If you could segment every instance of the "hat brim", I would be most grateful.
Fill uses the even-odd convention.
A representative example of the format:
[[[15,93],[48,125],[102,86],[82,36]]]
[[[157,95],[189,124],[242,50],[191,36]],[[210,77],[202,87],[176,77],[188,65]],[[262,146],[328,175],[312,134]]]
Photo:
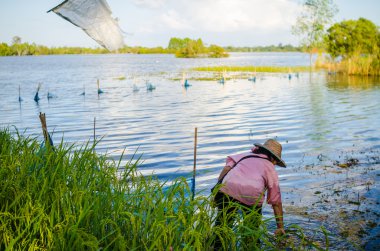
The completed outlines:
[[[263,145],[258,143],[253,144],[258,147],[259,147],[263,148],[271,153],[273,157],[275,157],[278,166],[286,168],[286,164],[280,157],[275,154],[269,149]]]

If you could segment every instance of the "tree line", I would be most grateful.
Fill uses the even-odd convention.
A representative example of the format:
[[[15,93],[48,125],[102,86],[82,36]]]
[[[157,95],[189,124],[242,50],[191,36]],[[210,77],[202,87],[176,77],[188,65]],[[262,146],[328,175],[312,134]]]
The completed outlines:
[[[10,45],[6,43],[0,43],[0,56],[16,56],[39,55],[50,55],[73,54],[95,54],[118,53],[149,54],[174,54],[178,57],[186,58],[199,57],[226,57],[228,54],[225,49],[217,45],[205,46],[200,38],[196,40],[188,38],[171,38],[167,48],[161,47],[151,47],[151,48],[139,46],[132,47],[130,46],[126,46],[120,49],[116,52],[111,52],[103,48],[66,47],[49,47],[32,43],[22,42],[22,39],[18,36],[14,36]]]
[[[282,44],[265,46],[243,47],[228,46],[223,47],[213,44],[206,47],[201,39],[180,38],[174,37],[170,39],[167,47],[150,47],[134,46],[136,47],[126,46],[118,50],[118,53],[149,54],[174,54],[178,57],[186,58],[197,57],[213,57],[211,58],[227,57],[229,52],[298,52],[302,51],[302,47],[298,47],[288,44],[284,45]],[[51,55],[74,54],[105,54],[112,53],[103,48],[66,47],[49,47],[32,43],[22,42],[21,37],[15,36],[9,46],[7,43],[0,43],[0,56],[16,56],[39,55]]]
[[[231,46],[223,47],[229,52],[302,52],[303,48],[299,46],[294,46],[290,44],[285,44],[284,46],[281,42],[277,45],[260,46],[256,46],[248,47],[250,46],[240,47]]]

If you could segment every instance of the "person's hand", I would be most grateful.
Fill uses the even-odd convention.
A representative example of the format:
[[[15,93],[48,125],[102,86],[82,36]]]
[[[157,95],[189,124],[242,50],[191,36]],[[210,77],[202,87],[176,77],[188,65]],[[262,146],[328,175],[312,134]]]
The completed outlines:
[[[285,235],[285,230],[282,228],[277,228],[274,233],[277,237],[278,236]]]

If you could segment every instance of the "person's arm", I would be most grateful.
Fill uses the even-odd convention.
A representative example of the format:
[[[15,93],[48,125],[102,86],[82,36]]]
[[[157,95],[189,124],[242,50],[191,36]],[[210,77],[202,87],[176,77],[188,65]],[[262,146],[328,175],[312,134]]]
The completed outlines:
[[[280,203],[272,205],[276,221],[277,227],[277,229],[275,231],[275,235],[280,235],[285,234],[284,226],[283,221],[283,213],[282,204],[280,201]]]
[[[226,165],[221,172],[218,178],[218,180],[220,180],[233,168],[228,165]]]

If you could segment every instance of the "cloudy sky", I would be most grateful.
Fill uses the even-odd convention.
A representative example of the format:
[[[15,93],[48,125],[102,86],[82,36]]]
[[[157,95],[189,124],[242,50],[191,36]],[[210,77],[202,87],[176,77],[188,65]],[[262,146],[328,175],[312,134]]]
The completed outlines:
[[[125,33],[125,42],[129,45],[154,46],[167,46],[170,37],[179,37],[202,38],[206,44],[216,44],[224,46],[252,46],[290,43],[296,45],[298,41],[290,32],[291,27],[294,23],[299,12],[302,0],[108,0],[114,17],[118,17],[120,26]],[[97,47],[98,45],[81,30],[53,13],[45,13],[63,0],[1,0],[0,7],[0,42],[10,43],[14,35],[20,36],[23,41],[52,46],[76,46]],[[380,25],[380,0],[335,0],[339,10],[335,18],[336,21],[364,17]]]

